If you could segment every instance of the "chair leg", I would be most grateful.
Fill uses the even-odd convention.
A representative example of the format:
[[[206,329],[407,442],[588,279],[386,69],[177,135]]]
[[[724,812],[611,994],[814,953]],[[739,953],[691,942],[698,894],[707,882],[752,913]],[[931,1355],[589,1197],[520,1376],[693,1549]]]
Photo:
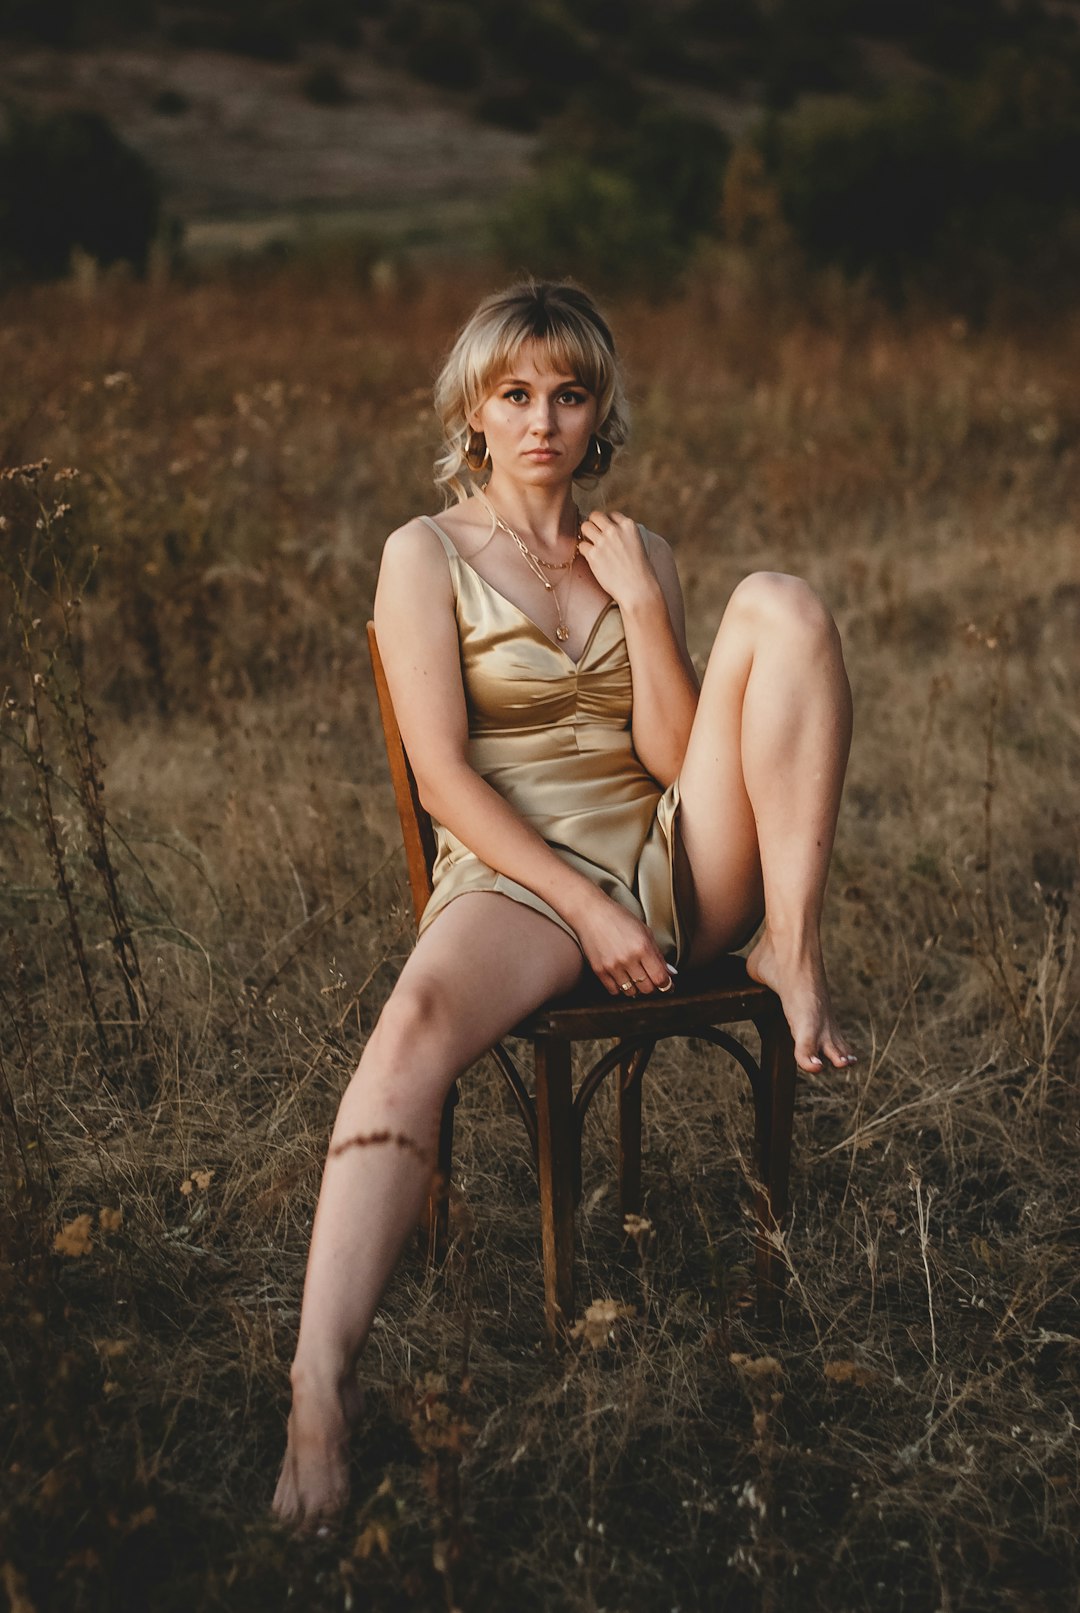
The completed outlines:
[[[760,1319],[772,1323],[778,1321],[786,1276],[786,1265],[768,1235],[784,1228],[789,1206],[788,1190],[796,1079],[794,1044],[779,1001],[769,1016],[758,1024],[761,1036],[761,1083],[756,1098],[756,1145],[758,1176],[762,1186],[754,1201],[758,1227],[756,1254],[757,1310]]]
[[[538,1170],[545,1291],[545,1317],[550,1340],[554,1345],[573,1320],[574,1312],[573,1245],[574,1235],[574,1178],[580,1147],[573,1106],[570,1043],[563,1038],[539,1036],[534,1041],[535,1089],[538,1150]]]
[[[619,1213],[621,1226],[627,1215],[640,1213],[642,1200],[641,1186],[642,1130],[642,1049],[637,1049],[620,1062],[618,1076],[617,1121],[617,1156]]]
[[[442,1259],[448,1245],[449,1199],[453,1152],[454,1111],[461,1095],[456,1081],[451,1087],[444,1102],[440,1124],[437,1167],[427,1201],[420,1233],[426,1247],[428,1262],[433,1264]]]

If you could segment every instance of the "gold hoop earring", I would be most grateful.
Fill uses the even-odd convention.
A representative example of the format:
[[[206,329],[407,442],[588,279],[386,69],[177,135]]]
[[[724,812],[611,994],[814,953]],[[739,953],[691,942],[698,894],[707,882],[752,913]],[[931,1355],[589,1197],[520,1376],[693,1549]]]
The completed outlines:
[[[490,465],[490,459],[484,434],[470,429],[463,454],[464,462],[470,471],[479,472],[486,468]]]
[[[613,454],[613,445],[595,432],[590,439],[589,451],[574,474],[588,476],[603,476],[609,468]]]

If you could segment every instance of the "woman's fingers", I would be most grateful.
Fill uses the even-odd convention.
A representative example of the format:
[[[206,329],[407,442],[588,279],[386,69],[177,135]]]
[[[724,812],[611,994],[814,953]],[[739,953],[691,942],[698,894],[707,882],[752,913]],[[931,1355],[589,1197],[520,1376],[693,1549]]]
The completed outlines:
[[[577,928],[578,940],[594,973],[611,995],[638,996],[668,987],[670,980],[668,968],[649,928],[613,899],[597,891],[597,902],[580,915]]]
[[[597,580],[616,601],[641,586],[642,578],[651,568],[635,523],[617,512],[594,511],[581,525],[582,554]]]
[[[594,543],[598,540],[610,539],[613,535],[622,533],[625,539],[638,538],[636,526],[626,517],[616,512],[593,511],[582,523],[581,532],[586,542]]]
[[[642,968],[634,970],[635,975],[646,974],[649,986],[639,985],[641,991],[650,990],[665,991],[671,987],[672,977],[668,964],[656,947],[642,956]]]
[[[671,975],[663,959],[645,958],[640,957],[595,970],[607,990],[613,994],[632,995],[650,995],[655,991],[665,992],[671,988]]]

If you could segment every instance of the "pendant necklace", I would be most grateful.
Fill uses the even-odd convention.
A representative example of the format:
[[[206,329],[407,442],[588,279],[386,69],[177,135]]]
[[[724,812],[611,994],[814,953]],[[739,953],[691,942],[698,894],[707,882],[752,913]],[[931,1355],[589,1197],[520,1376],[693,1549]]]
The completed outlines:
[[[569,629],[565,623],[563,607],[553,584],[544,574],[543,568],[550,571],[568,570],[570,574],[566,594],[567,608],[573,581],[573,567],[579,551],[581,540],[581,517],[575,506],[576,531],[574,553],[569,561],[557,563],[546,561],[529,549],[519,535],[499,514],[484,493],[480,491],[480,497],[497,527],[503,531],[514,541],[530,569],[554,599],[558,618],[555,633],[556,641],[564,644],[570,637]]]

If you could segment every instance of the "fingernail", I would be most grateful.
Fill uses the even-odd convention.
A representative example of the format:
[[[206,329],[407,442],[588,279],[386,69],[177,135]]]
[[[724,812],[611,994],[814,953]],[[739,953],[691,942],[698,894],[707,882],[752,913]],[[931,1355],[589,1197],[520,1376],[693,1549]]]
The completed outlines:
[[[677,968],[671,964],[667,962],[666,966],[669,972],[672,976],[676,976],[678,972]]]

